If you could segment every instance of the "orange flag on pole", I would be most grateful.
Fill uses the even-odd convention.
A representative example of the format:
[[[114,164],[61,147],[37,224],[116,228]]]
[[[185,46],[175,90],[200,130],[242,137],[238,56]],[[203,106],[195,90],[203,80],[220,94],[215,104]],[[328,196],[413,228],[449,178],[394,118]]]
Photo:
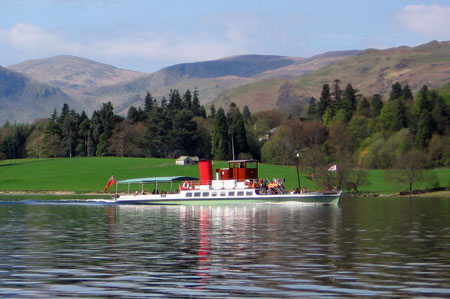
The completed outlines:
[[[106,192],[110,186],[114,184],[115,182],[114,176],[112,175],[107,184],[105,188],[104,187],[104,192]]]

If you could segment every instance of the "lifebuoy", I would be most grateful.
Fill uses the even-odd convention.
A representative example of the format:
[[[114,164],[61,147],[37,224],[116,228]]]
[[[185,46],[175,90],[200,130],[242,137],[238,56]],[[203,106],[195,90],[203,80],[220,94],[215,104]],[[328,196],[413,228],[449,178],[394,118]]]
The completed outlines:
[[[182,186],[184,187],[182,188],[189,189],[190,188],[190,184],[186,181],[185,181]]]

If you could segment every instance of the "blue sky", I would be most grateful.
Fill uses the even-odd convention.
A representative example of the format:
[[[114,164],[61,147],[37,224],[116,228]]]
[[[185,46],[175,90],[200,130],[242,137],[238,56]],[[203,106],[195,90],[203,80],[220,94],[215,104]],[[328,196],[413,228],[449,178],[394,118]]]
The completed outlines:
[[[7,66],[27,60],[69,54],[128,69],[151,72],[173,64],[208,60],[243,54],[263,54],[308,57],[330,51],[375,48],[381,49],[402,46],[414,46],[434,40],[450,40],[450,0],[427,1],[395,0],[358,1],[354,0],[258,0],[220,1],[208,0],[58,0],[0,0],[0,65]]]

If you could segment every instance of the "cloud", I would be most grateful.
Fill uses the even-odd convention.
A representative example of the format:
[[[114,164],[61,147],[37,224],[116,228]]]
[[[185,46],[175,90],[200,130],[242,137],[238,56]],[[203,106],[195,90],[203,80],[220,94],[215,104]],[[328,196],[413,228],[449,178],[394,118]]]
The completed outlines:
[[[81,50],[81,45],[75,42],[65,40],[56,32],[47,31],[37,26],[27,24],[19,23],[8,30],[0,29],[0,41],[18,50],[34,53],[45,52],[47,51],[76,52]]]
[[[111,29],[108,33],[96,31],[87,32],[84,37],[79,38],[80,33],[70,28],[64,28],[49,30],[30,24],[19,23],[8,29],[0,29],[0,48],[8,48],[26,54],[31,59],[37,56],[50,56],[68,54],[106,61],[113,61],[117,59],[141,59],[147,61],[176,61],[183,62],[207,60],[236,54],[243,50],[238,47],[236,40],[244,38],[230,29],[225,37],[214,35],[207,31],[202,34],[179,34],[172,32],[143,32],[130,27],[116,31]]]
[[[407,29],[427,36],[428,37],[441,40],[450,40],[450,6],[434,5],[409,5],[396,14],[396,19],[401,25]]]

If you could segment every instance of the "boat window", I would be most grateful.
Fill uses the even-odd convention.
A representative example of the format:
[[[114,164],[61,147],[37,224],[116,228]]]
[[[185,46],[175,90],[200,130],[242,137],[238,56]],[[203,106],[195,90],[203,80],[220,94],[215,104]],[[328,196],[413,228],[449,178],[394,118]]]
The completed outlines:
[[[202,195],[204,197],[208,197],[209,196],[209,192],[203,192]]]
[[[238,191],[237,194],[237,196],[244,196],[244,191]]]
[[[216,194],[218,193],[215,192],[211,193],[212,198],[213,197],[216,197],[218,195]]]
[[[199,192],[195,192],[194,195],[194,197],[200,197],[201,193]]]
[[[187,192],[186,195],[186,197],[192,197],[192,193],[191,192]]]
[[[232,192],[228,192],[228,196],[234,196],[235,194],[235,193],[233,190]]]
[[[221,191],[220,196],[226,196],[226,192],[222,192]]]
[[[253,193],[252,191],[246,191],[246,196],[250,196],[254,194]]]

